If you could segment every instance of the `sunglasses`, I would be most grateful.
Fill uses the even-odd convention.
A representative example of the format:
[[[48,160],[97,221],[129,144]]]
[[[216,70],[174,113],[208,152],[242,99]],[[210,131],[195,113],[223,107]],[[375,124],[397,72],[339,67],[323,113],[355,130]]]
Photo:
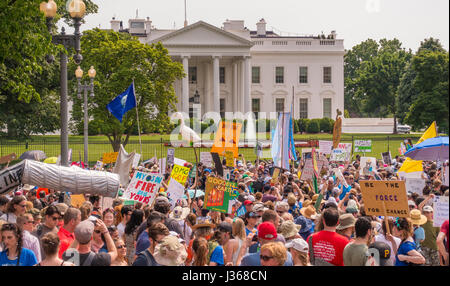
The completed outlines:
[[[118,249],[126,248],[126,246],[125,245],[121,245],[116,247]]]
[[[36,222],[34,221],[28,221],[27,224],[31,224],[29,223],[33,224]]]
[[[52,217],[52,220],[55,221],[59,220],[60,219],[59,215],[58,217]]]
[[[25,208],[26,206],[26,204],[18,204],[18,206]]]
[[[100,234],[102,232],[99,230],[94,230],[95,233]]]
[[[264,261],[270,261],[268,260],[273,259],[273,257],[269,256],[260,255],[260,259]]]

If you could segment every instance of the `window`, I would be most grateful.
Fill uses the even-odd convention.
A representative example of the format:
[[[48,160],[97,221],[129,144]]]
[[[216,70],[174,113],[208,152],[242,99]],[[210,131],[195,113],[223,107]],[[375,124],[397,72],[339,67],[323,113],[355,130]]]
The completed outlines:
[[[259,84],[260,82],[260,67],[252,67],[252,83],[255,84]]]
[[[131,22],[131,24],[130,28],[141,28],[143,29],[145,27],[144,22]]]
[[[219,72],[220,83],[223,84],[225,84],[225,67],[220,67]]]
[[[323,99],[323,117],[325,117],[332,118],[331,111],[332,99],[330,98],[327,98]]]
[[[192,84],[196,84],[197,82],[197,67],[189,67],[189,82]]]
[[[300,98],[300,118],[308,118],[308,99],[306,98]]]
[[[331,67],[323,67],[323,83],[330,83],[332,82]]]
[[[282,98],[277,98],[276,101],[276,110],[277,114],[279,112],[284,112],[284,99]]]
[[[220,99],[220,114],[221,118],[225,118],[225,99],[221,98],[223,99]]]
[[[252,112],[254,113],[255,117],[255,119],[258,119],[258,115],[260,111],[260,99],[253,98],[252,101]]]
[[[278,84],[283,84],[284,82],[284,67],[276,67],[276,71],[275,82]]]
[[[308,67],[304,66],[302,66],[301,68],[300,66],[299,73],[299,83],[308,83]]]

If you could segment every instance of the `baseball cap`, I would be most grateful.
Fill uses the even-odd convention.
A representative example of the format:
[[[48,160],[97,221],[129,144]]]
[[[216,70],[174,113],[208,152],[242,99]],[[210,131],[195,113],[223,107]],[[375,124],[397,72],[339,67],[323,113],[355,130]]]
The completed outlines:
[[[260,224],[258,228],[258,238],[264,239],[267,240],[272,240],[277,238],[277,232],[275,226],[270,222],[264,222]]]
[[[256,218],[258,215],[254,212],[253,211],[245,213],[245,218]]]
[[[432,207],[428,205],[427,205],[423,207],[423,212],[433,212],[434,211]]]
[[[390,261],[391,249],[389,245],[384,242],[379,241],[372,243],[369,247],[369,249],[375,249],[378,251],[379,255],[379,265],[382,266],[392,266],[392,262]]]
[[[157,198],[156,196],[155,203],[156,204],[170,204],[170,203],[167,197],[165,196],[158,196]]]
[[[264,205],[260,203],[258,203],[253,206],[253,211],[255,212],[264,211]]]
[[[292,240],[291,240],[285,244],[285,247],[288,248],[293,248],[298,251],[305,253],[307,253],[309,249],[308,243],[303,239],[301,238],[297,238]]]
[[[220,223],[217,227],[218,230],[222,232],[227,232],[231,234],[232,234],[232,225],[230,223],[226,222],[221,222],[223,223]]]
[[[77,225],[74,231],[75,239],[81,244],[87,244],[91,239],[94,231],[94,227],[95,227],[93,222],[89,220],[84,220]]]
[[[253,202],[249,200],[245,200],[244,203],[244,205],[249,205],[253,203]]]

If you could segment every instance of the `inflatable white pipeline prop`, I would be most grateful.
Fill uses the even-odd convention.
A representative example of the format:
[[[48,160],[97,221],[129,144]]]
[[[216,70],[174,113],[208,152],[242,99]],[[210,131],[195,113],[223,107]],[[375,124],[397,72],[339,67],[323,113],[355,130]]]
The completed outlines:
[[[76,166],[66,167],[51,164],[47,164],[31,160],[25,160],[22,181],[23,184],[28,184],[51,189],[58,191],[70,192],[73,194],[83,194],[87,193],[92,194],[115,198],[120,185],[119,179],[119,175],[114,173],[95,171],[84,170]]]

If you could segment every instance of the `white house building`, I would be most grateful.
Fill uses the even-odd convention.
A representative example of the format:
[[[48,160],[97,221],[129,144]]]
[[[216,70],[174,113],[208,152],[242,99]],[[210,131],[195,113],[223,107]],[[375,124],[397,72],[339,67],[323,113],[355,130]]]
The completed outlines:
[[[181,112],[191,113],[194,102],[201,103],[203,114],[210,111],[221,112],[222,116],[227,112],[271,112],[290,111],[293,106],[294,118],[309,118],[336,117],[336,109],[344,110],[344,47],[342,39],[337,39],[334,30],[329,36],[281,36],[266,29],[266,22],[262,18],[256,25],[256,32],[246,28],[242,20],[227,20],[221,28],[200,21],[177,30],[164,30],[154,28],[150,19],[130,19],[125,30],[121,21],[112,19],[111,30],[126,32],[139,37],[141,42],[150,44],[160,42],[166,47],[174,60],[182,63],[187,76],[173,85],[179,100],[176,108]]]

